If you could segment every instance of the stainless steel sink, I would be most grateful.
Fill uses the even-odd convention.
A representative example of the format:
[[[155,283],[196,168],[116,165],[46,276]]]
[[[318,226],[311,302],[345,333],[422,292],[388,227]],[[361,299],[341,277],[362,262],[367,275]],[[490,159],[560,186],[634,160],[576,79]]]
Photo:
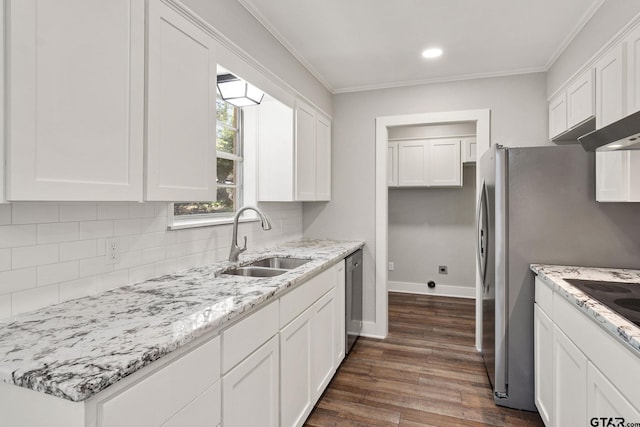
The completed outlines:
[[[293,258],[276,257],[272,257],[250,263],[250,266],[264,267],[269,268],[283,269],[288,270],[296,268],[309,262],[309,259]]]
[[[286,273],[288,270],[280,268],[273,268],[257,266],[243,266],[245,267],[240,267],[223,271],[221,274],[235,275],[239,276],[252,277],[272,277],[280,275]]]

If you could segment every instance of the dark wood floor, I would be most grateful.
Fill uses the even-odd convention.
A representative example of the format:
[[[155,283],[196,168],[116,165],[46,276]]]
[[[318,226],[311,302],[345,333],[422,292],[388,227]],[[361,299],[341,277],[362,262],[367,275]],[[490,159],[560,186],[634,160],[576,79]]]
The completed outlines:
[[[474,335],[474,300],[389,293],[389,336],[384,340],[360,338],[316,406],[305,425],[317,427],[336,426],[393,426],[406,427],[429,426],[544,426],[537,414],[495,406],[481,357],[475,350]]]

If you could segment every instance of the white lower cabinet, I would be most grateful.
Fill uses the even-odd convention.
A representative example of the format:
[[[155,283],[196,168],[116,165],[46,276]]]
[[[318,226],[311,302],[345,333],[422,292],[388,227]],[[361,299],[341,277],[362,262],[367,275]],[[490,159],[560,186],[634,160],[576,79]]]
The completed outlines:
[[[535,389],[535,402],[542,419],[547,427],[624,425],[628,422],[638,422],[640,418],[638,403],[640,399],[640,391],[637,386],[639,380],[640,360],[604,331],[592,320],[588,318],[562,296],[557,294],[541,280],[536,279],[536,303],[534,307]]]
[[[249,356],[224,376],[222,380],[223,398],[223,426],[228,427],[243,427],[252,426],[279,427],[279,355],[278,336],[276,335],[265,344]]]
[[[316,303],[312,308],[313,312],[312,323],[312,391],[315,403],[329,383],[335,372],[336,366],[334,362],[335,358],[334,350],[335,346],[335,334],[336,330],[335,325],[337,321],[336,292],[334,288]]]
[[[280,333],[281,365],[281,422],[283,426],[301,426],[313,408],[311,375],[312,371],[312,357],[313,353],[312,342],[312,321],[314,310],[309,308],[283,329]]]
[[[558,327],[554,325],[553,334],[553,392],[554,398],[553,421],[552,426],[586,426],[586,380],[587,360],[584,355]]]

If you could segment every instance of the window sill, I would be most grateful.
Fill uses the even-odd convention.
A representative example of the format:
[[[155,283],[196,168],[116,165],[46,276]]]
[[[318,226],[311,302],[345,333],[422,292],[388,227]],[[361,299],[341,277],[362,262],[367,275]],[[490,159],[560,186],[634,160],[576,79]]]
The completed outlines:
[[[231,217],[224,218],[216,218],[196,219],[178,220],[174,219],[173,223],[168,225],[168,230],[175,230],[191,228],[227,225],[233,224],[235,218]],[[261,221],[259,217],[252,215],[243,215],[238,222],[241,223]]]

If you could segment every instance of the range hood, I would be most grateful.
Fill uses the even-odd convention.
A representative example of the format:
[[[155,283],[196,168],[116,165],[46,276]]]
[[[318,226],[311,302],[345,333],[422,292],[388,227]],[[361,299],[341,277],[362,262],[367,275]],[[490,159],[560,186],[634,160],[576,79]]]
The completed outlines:
[[[591,132],[578,138],[583,147],[587,151],[596,151],[631,150],[640,150],[640,110],[604,127]]]

